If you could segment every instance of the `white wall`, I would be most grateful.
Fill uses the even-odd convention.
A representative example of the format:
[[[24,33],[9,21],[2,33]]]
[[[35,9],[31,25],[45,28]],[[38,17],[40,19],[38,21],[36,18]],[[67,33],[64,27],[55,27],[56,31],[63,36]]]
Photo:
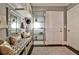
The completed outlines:
[[[0,27],[0,39],[2,39],[6,38],[6,28],[5,30],[6,24],[6,8],[4,7],[0,4],[0,22],[1,20]]]
[[[76,6],[72,8],[67,11],[67,30],[70,30],[70,32],[67,31],[67,44],[72,47],[78,50],[79,50],[79,4],[77,5]]]
[[[6,27],[6,8],[0,5],[0,19],[1,23],[0,24],[0,28],[2,28]]]

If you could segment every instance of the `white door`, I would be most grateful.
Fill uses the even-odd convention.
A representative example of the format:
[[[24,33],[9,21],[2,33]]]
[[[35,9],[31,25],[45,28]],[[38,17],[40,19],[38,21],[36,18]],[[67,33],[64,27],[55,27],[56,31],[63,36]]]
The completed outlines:
[[[45,22],[46,28],[46,39],[45,44],[62,44],[63,38],[63,11],[47,11],[46,14],[46,18]]]
[[[79,4],[75,6],[67,11],[67,45],[68,45],[74,48],[75,49],[79,50]]]

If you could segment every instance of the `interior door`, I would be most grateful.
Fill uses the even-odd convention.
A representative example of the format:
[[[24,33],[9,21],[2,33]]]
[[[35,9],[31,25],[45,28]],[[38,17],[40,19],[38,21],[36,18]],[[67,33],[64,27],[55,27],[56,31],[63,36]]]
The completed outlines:
[[[46,18],[45,22],[46,28],[46,39],[45,44],[62,44],[63,38],[63,11],[46,11]]]
[[[74,48],[75,49],[79,50],[79,4],[75,6],[67,11],[67,45],[68,45]]]

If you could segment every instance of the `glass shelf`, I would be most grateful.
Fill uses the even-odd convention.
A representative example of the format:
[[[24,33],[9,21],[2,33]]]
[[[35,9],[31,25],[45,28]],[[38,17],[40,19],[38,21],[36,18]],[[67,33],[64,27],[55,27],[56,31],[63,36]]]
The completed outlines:
[[[33,37],[33,40],[36,41],[44,41],[45,33],[45,28],[44,24],[45,26],[45,21],[44,16],[34,16],[34,21],[33,19],[34,23],[35,25],[34,26],[33,31],[34,29],[33,33],[34,31],[33,35],[34,33]],[[39,25],[38,27],[35,26]],[[37,24],[35,24],[35,23],[39,23]],[[36,27],[36,28],[35,29],[35,27]]]

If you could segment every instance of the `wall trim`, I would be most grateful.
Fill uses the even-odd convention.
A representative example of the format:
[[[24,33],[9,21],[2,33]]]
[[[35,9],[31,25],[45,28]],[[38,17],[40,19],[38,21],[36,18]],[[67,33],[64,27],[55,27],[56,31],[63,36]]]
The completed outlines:
[[[66,47],[78,55],[79,55],[79,51],[72,47],[68,45],[65,45]]]
[[[68,10],[74,7],[79,4],[79,3],[72,3],[67,6],[67,10]]]
[[[8,26],[8,7],[6,7],[6,23]],[[6,36],[8,36],[8,28],[6,28]]]
[[[31,55],[32,51],[34,47],[33,45],[32,45],[28,53],[27,54],[27,55]]]
[[[34,12],[35,11],[64,11],[66,8],[66,6],[32,6]]]
[[[32,47],[53,47],[58,46],[56,47],[60,46],[58,47],[63,46],[61,47],[65,46],[66,47],[73,52],[78,55],[79,55],[79,51],[74,48],[71,48],[73,47],[66,45],[58,44],[52,45],[53,44],[49,45],[35,45]]]
[[[34,47],[48,47],[59,46],[64,46],[66,45],[58,44],[53,44],[55,45],[50,44],[48,45],[34,45]]]

